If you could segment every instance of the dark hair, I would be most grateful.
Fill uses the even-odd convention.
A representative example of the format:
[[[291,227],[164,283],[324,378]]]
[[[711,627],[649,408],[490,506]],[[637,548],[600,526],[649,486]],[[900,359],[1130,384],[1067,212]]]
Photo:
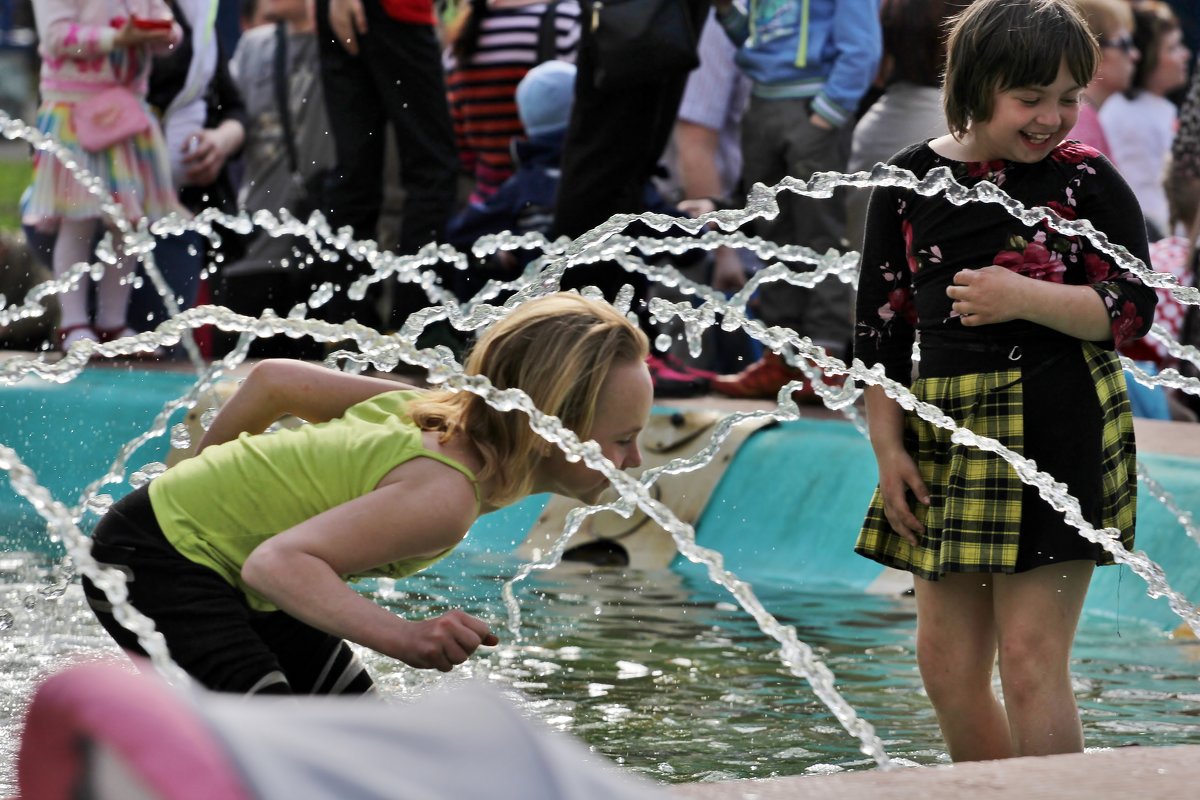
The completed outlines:
[[[1140,57],[1136,62],[1129,94],[1134,94],[1146,88],[1147,81],[1159,66],[1161,45],[1169,33],[1180,29],[1180,23],[1170,6],[1160,0],[1146,0],[1133,9],[1134,28],[1133,35],[1134,42],[1140,53]]]
[[[944,106],[949,130],[955,137],[966,133],[971,123],[991,119],[995,92],[1027,86],[1044,86],[1053,83],[1063,61],[1076,82],[1083,87],[1091,81],[1100,59],[1098,46],[1085,20],[1071,0],[978,0],[953,19],[947,46],[947,63],[944,81]]]
[[[970,4],[971,0],[884,0],[880,10],[884,51],[892,62],[887,81],[904,81],[919,85],[937,87],[941,86],[946,50],[947,21]]]

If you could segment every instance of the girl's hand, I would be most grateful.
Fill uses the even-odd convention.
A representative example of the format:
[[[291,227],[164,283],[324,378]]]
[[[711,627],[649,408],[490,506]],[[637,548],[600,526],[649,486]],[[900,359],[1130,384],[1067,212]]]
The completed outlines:
[[[395,656],[408,665],[420,669],[435,669],[448,673],[455,666],[464,662],[481,646],[495,646],[499,641],[485,622],[462,611],[454,610],[433,619],[408,624],[406,638],[400,645]]]
[[[929,493],[911,456],[902,451],[879,459],[879,484],[886,517],[893,530],[912,545],[918,545],[918,536],[925,533],[925,527],[916,516],[910,503],[910,497],[927,507],[930,502]]]
[[[116,34],[113,41],[116,48],[123,48],[147,46],[158,49],[169,47],[174,41],[174,25],[170,25],[159,28],[147,28],[137,27],[131,18]]]
[[[968,269],[959,271],[953,278],[954,285],[947,288],[946,293],[953,301],[952,310],[960,316],[963,325],[970,327],[1028,318],[1026,311],[1026,290],[1031,279],[1002,266],[991,265],[977,270]]]

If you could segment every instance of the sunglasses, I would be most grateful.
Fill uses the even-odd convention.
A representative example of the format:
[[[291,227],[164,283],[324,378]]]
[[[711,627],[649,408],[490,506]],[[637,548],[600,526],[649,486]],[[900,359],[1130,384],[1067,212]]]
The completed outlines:
[[[1128,34],[1115,39],[1109,39],[1102,37],[1099,40],[1100,47],[1117,49],[1128,55],[1137,50],[1136,46],[1132,36]]]

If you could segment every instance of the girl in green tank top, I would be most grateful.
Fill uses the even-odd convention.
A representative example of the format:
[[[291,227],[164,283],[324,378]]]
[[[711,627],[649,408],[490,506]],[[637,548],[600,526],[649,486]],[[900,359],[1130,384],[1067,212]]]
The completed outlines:
[[[534,433],[524,412],[500,412],[471,392],[415,390],[393,380],[347,374],[304,362],[270,359],[256,365],[201,439],[197,453],[114,506],[95,530],[93,552],[98,561],[126,571],[131,603],[155,622],[176,662],[209,689],[242,692],[346,693],[370,691],[372,682],[345,642],[353,642],[415,667],[449,671],[481,647],[499,643],[486,622],[456,609],[433,619],[411,620],[384,609],[346,583],[367,574],[404,578],[451,552],[478,517],[533,493],[553,492],[593,503],[609,482],[601,475]],[[593,440],[618,470],[640,465],[637,437],[649,415],[653,392],[645,361],[649,349],[643,332],[609,305],[565,292],[525,303],[483,333],[465,362],[465,373],[486,376],[496,389],[521,389],[541,411],[556,416],[583,440]],[[125,649],[143,653],[140,642],[117,622],[103,593],[85,579],[85,593],[102,623]],[[265,434],[269,425],[289,414],[309,423],[294,429]]]

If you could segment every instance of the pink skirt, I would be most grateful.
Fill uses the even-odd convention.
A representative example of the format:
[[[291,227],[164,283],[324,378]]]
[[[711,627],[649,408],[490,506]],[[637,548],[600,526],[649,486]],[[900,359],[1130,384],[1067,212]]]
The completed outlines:
[[[53,230],[60,219],[102,218],[101,202],[111,199],[121,206],[125,216],[134,224],[141,217],[153,221],[174,213],[186,215],[171,181],[166,142],[156,121],[148,129],[99,152],[88,152],[79,144],[71,118],[72,103],[61,101],[48,101],[39,108],[36,127],[45,136],[69,149],[75,162],[98,180],[104,192],[103,198],[92,192],[51,152],[39,150],[34,154],[34,170],[32,183],[22,199],[22,222],[42,230]]]

